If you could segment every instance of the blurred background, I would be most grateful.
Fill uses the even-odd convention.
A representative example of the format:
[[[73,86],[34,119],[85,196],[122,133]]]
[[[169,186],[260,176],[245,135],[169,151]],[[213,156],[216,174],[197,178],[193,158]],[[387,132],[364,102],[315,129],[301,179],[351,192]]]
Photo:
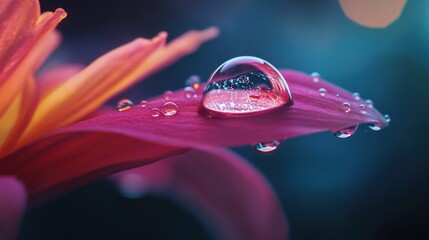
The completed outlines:
[[[429,145],[427,140],[429,115],[429,1],[408,1],[400,18],[386,29],[372,29],[363,27],[349,20],[342,11],[337,1],[281,0],[258,1],[254,0],[183,1],[169,0],[156,0],[53,1],[41,0],[43,11],[63,7],[70,14],[58,27],[63,35],[63,42],[48,64],[72,62],[87,64],[100,55],[137,37],[153,37],[160,31],[168,31],[170,40],[190,29],[202,29],[213,25],[221,28],[221,36],[206,44],[198,51],[112,100],[113,105],[117,99],[124,97],[142,99],[165,92],[167,83],[171,90],[182,88],[186,79],[195,73],[205,80],[224,61],[236,56],[251,55],[265,59],[279,68],[290,68],[310,73],[316,71],[329,81],[373,100],[377,109],[392,116],[391,126],[379,132],[368,131],[364,126],[350,139],[337,139],[329,132],[287,140],[276,152],[261,155],[248,145],[234,149],[260,170],[274,187],[289,221],[289,235],[291,240],[304,239],[429,239]],[[140,199],[128,199],[121,196],[109,181],[100,181],[84,187],[42,206],[29,210],[23,221],[19,239],[215,239],[196,216],[170,199],[154,195],[148,195]]]

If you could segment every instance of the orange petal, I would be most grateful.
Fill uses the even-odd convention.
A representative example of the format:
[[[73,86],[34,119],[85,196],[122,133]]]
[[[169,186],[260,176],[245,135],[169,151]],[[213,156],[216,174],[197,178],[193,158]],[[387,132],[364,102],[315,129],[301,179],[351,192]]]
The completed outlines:
[[[51,51],[53,46],[55,46],[55,38],[59,38],[54,34],[49,35],[57,25],[67,14],[61,9],[57,9],[54,13],[48,12],[40,16],[35,25],[26,26],[31,30],[31,32],[15,40],[10,49],[11,53],[6,52],[5,54],[8,58],[0,61],[1,66],[0,67],[0,96],[2,96],[2,101],[0,104],[0,116],[4,113],[15,97],[20,90],[25,85],[25,81],[33,74],[36,69]],[[7,21],[5,25],[11,25],[10,21]],[[0,45],[0,48],[8,47],[4,45]],[[51,44],[42,44],[47,41]]]
[[[85,116],[98,108],[107,100],[113,96],[136,82],[140,79],[172,63],[181,57],[195,51],[201,44],[217,35],[217,29],[211,28],[203,31],[192,31],[185,34],[174,41],[165,47],[164,46],[166,34],[162,33],[157,37],[151,40],[139,39],[112,51],[101,57],[94,62],[84,70],[76,75],[44,97],[41,101],[29,125],[18,143],[22,144],[43,133],[58,129],[81,119]]]
[[[400,17],[402,10],[406,4],[406,0],[339,0],[340,5],[344,12],[347,17],[353,21],[359,24],[367,27],[376,28],[382,28],[386,27],[392,23]]]

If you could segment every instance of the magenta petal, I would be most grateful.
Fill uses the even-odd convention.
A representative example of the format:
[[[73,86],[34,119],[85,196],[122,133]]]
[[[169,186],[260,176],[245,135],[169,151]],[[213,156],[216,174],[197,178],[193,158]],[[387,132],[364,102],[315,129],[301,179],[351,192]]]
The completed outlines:
[[[26,201],[26,195],[25,190],[23,186],[19,181],[12,177],[4,176],[0,176],[0,239],[5,240],[10,240],[15,239],[19,226],[20,221],[23,213],[25,209]]]
[[[145,190],[159,191],[169,193],[176,197],[199,216],[220,235],[220,239],[286,239],[287,233],[287,222],[277,198],[268,183],[259,173],[242,158],[228,151],[218,149],[209,152],[197,151],[191,151],[144,167],[123,172],[115,176],[121,188],[126,189],[135,183],[129,181],[135,178]],[[142,178],[136,179],[136,175]]]
[[[168,117],[162,115],[156,118],[152,117],[150,112],[153,107],[160,108],[166,100],[162,98],[157,98],[149,102],[146,108],[136,107],[130,110],[122,112],[113,112],[79,123],[72,127],[63,130],[64,132],[80,130],[81,131],[105,131],[125,134],[131,137],[138,137],[148,141],[177,146],[197,148],[209,148],[214,145],[219,146],[235,146],[260,142],[275,139],[289,138],[324,131],[335,131],[361,123],[374,123],[384,127],[388,125],[381,114],[362,100],[356,100],[351,93],[322,80],[316,83],[312,81],[311,76],[294,71],[285,70],[281,72],[288,82],[294,99],[294,105],[289,108],[284,108],[277,111],[263,114],[254,117],[221,119],[204,117],[198,113],[202,89],[197,90],[198,98],[186,98],[184,91],[177,91],[167,100],[178,104],[179,110],[176,115]],[[344,101],[351,104],[351,112],[345,112],[342,105]],[[322,97],[319,92],[319,88],[325,88],[327,92],[326,96]],[[359,106],[364,103],[366,106],[364,112]]]

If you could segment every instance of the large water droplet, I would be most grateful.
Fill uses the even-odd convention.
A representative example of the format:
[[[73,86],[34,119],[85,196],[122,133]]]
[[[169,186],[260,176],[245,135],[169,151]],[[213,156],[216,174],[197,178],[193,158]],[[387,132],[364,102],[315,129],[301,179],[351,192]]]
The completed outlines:
[[[267,153],[275,151],[280,145],[281,143],[282,142],[277,140],[273,140],[271,141],[261,142],[255,145],[254,144],[254,148],[258,151],[263,153]]]
[[[346,138],[350,137],[355,133],[358,128],[358,125],[354,125],[340,130],[333,133],[334,135],[335,136],[339,138]]]
[[[120,111],[125,111],[131,109],[133,105],[133,102],[131,100],[127,99],[122,99],[118,101],[117,105],[117,109]]]
[[[210,77],[205,88],[200,107],[200,113],[209,116],[228,117],[249,116],[278,108],[292,103],[292,96],[285,80],[278,70],[264,60],[254,57],[238,57],[227,61],[220,66]]]
[[[172,116],[176,114],[177,113],[179,109],[177,105],[175,103],[171,102],[167,102],[162,105],[162,111],[165,116]]]
[[[343,111],[347,113],[351,111],[351,107],[350,103],[346,102],[344,102],[343,101],[342,106]]]
[[[327,90],[325,88],[321,88],[317,91],[319,91],[320,96],[326,96]]]

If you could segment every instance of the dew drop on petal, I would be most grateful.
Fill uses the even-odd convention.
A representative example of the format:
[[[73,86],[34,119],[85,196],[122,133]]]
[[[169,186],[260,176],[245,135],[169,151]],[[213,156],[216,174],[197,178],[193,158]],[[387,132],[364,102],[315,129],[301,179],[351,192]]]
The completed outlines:
[[[386,115],[385,113],[384,118],[387,123],[390,123],[391,119],[391,118],[387,113]]]
[[[188,99],[192,97],[193,96],[195,91],[194,88],[187,86],[189,87],[185,87],[184,90],[184,94],[185,98],[189,98]]]
[[[264,60],[254,57],[238,57],[227,61],[220,66],[210,77],[205,88],[201,102],[199,112],[205,116],[232,117],[250,116],[276,109],[280,107],[292,104],[292,96],[286,81],[276,68]]]
[[[343,101],[342,106],[343,111],[347,113],[351,111],[351,107],[350,103],[346,102],[344,102]]]
[[[271,141],[261,142],[254,145],[254,148],[258,151],[263,153],[267,153],[275,151],[280,145],[282,141],[274,140]]]
[[[373,101],[369,99],[368,99],[365,101],[368,105],[368,107],[372,108],[373,106]]]
[[[133,102],[131,100],[127,99],[122,99],[118,101],[117,106],[118,111],[125,111],[131,109],[133,105]]]
[[[154,117],[159,117],[160,113],[160,110],[157,108],[152,108],[151,111],[151,116]]]
[[[356,131],[358,129],[358,125],[354,125],[349,127],[348,127],[337,131],[333,133],[333,135],[339,138],[348,138],[352,136]]]
[[[196,90],[200,88],[200,84],[201,82],[200,77],[196,75],[193,75],[191,76],[187,79],[185,83],[186,85],[187,86],[192,88]]]
[[[145,108],[148,104],[148,102],[144,100],[143,99],[140,103],[141,107]]]
[[[339,98],[340,96],[341,95],[337,93],[336,96],[337,97]]]
[[[166,116],[173,116],[177,113],[179,109],[177,105],[173,102],[167,102],[162,105],[162,113]]]
[[[370,129],[374,131],[380,131],[381,129],[381,124],[379,123],[370,123],[372,124],[368,124],[369,129]]]
[[[168,90],[164,92],[163,96],[165,100],[169,100],[173,94],[173,92],[169,90]]]
[[[325,88],[321,88],[317,91],[319,91],[320,96],[326,96],[327,90]]]
[[[361,98],[359,93],[358,92],[356,92],[354,93],[353,94],[355,100],[360,100]]]
[[[319,73],[315,72],[314,71],[311,75],[312,81],[316,83],[320,81],[321,75]]]
[[[366,105],[365,104],[361,104],[358,106],[362,109],[360,110],[365,110],[366,109]]]

